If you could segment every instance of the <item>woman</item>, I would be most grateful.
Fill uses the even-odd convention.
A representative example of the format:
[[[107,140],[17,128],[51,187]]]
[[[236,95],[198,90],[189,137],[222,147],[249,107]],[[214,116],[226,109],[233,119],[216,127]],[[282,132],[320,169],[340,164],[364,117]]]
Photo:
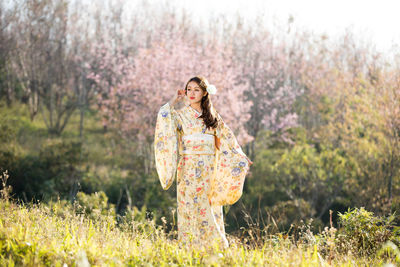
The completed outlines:
[[[197,247],[205,247],[213,245],[216,241],[220,248],[228,248],[228,243],[225,234],[222,206],[235,203],[241,196],[246,173],[252,163],[243,152],[230,128],[224,123],[221,117],[212,107],[209,95],[216,92],[215,86],[209,84],[207,80],[199,75],[190,79],[187,83],[184,90],[177,90],[173,98],[159,109],[155,132],[155,151],[156,167],[162,187],[165,191],[171,186],[176,174],[177,179],[178,223],[178,239],[182,244],[193,245]],[[176,104],[182,101],[187,95],[189,102],[182,109],[175,109]]]

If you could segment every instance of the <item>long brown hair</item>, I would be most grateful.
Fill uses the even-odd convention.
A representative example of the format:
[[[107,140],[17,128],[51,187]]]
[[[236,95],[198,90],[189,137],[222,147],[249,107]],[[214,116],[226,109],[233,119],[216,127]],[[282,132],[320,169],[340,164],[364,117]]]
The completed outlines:
[[[206,95],[202,97],[201,101],[202,115],[198,118],[203,118],[203,120],[207,128],[214,129],[218,126],[218,122],[216,117],[215,117],[211,111],[211,100],[208,93],[206,90],[206,80],[204,77],[200,76],[196,76],[189,79],[190,80],[186,83],[185,90],[185,94],[187,94],[187,87],[190,82],[196,82],[203,91],[203,92],[207,92],[207,94]]]

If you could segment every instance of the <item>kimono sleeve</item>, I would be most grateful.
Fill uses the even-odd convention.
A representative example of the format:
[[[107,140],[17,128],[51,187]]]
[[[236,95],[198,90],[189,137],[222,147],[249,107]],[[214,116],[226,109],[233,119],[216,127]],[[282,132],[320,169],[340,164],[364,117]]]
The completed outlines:
[[[242,194],[244,185],[245,177],[249,169],[249,164],[248,159],[242,150],[233,132],[217,113],[217,116],[219,123],[215,133],[217,138],[220,140],[220,145],[219,149],[216,149],[216,157],[214,169],[214,173],[211,179],[210,191],[208,196],[211,205],[231,205],[238,201]]]
[[[155,155],[155,160],[157,172],[163,189],[166,190],[171,186],[176,175],[178,154],[178,143],[177,120],[177,114],[174,108],[167,103],[161,107],[158,113],[155,131],[154,147]]]

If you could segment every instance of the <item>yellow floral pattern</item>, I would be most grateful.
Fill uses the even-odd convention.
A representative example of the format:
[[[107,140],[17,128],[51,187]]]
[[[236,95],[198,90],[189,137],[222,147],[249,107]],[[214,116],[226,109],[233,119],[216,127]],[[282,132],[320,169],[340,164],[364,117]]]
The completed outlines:
[[[206,129],[203,120],[195,109],[187,105],[181,109],[175,109],[167,103],[161,107],[158,113],[155,131],[155,138],[154,143],[156,167],[162,187],[166,191],[177,177],[178,229],[178,239],[181,244],[205,247],[211,245],[215,242],[221,247],[228,248],[228,242],[225,235],[222,206],[235,203],[241,197],[246,174],[249,168],[247,157],[243,152],[230,128],[224,123],[220,115],[216,113],[219,123],[217,129]],[[220,138],[220,146],[218,150],[215,145],[215,137]]]

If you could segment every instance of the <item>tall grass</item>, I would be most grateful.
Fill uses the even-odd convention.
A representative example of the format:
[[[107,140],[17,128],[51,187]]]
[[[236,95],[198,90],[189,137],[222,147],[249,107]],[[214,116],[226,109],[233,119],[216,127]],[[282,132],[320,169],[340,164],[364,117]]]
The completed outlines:
[[[0,201],[0,266],[7,266],[188,266],[343,266],[379,266],[390,260],[385,252],[369,257],[361,257],[351,253],[340,253],[334,247],[334,242],[329,243],[331,238],[335,238],[335,231],[330,228],[325,234],[315,235],[308,229],[303,230],[300,239],[296,240],[284,234],[253,236],[254,240],[244,241],[237,237],[229,235],[230,248],[223,250],[216,247],[208,251],[184,248],[179,246],[172,233],[166,233],[165,226],[157,225],[152,221],[121,220],[119,224],[112,215],[100,215],[94,219],[76,212],[76,208],[64,202],[60,201],[49,204],[20,204],[9,199],[10,188],[6,186],[7,172],[1,176],[3,182],[2,197]],[[255,233],[257,229],[246,229]]]

